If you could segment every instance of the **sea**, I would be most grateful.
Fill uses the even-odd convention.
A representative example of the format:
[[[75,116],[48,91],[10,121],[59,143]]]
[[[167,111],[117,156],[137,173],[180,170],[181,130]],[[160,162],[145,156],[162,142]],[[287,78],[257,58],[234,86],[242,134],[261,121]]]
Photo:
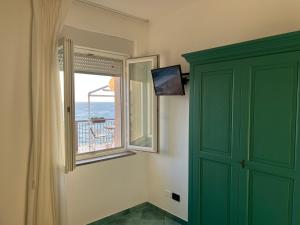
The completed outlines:
[[[106,120],[105,123],[89,123],[89,109],[88,102],[75,102],[75,120],[78,121],[77,126],[77,132],[78,152],[82,153],[86,152],[91,151],[91,147],[100,146],[110,143],[112,143],[113,139],[113,133],[109,132],[104,128],[107,126],[114,126],[114,120]],[[106,119],[114,119],[114,102],[90,102],[90,110],[91,114],[90,117],[98,117],[98,118],[102,117]],[[95,134],[105,134],[106,136],[102,138],[98,139],[93,139],[90,132],[91,128]]]
[[[91,117],[102,117],[108,119],[113,119],[114,117],[114,102],[91,102],[90,105]],[[76,121],[81,120],[87,120],[89,119],[89,115],[88,102],[75,102],[75,119]]]

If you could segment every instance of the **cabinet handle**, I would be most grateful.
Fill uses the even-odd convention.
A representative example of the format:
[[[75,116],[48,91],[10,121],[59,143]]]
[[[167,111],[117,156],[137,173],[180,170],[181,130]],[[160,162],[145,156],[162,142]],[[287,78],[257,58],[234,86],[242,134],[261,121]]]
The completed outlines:
[[[240,161],[240,164],[242,168],[245,168],[245,160],[244,159]]]

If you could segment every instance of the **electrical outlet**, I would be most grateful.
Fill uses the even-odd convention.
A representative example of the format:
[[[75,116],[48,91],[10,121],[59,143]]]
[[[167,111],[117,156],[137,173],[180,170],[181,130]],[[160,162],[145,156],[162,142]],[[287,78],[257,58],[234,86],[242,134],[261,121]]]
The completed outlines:
[[[175,193],[172,193],[172,199],[178,202],[180,202],[180,195]]]

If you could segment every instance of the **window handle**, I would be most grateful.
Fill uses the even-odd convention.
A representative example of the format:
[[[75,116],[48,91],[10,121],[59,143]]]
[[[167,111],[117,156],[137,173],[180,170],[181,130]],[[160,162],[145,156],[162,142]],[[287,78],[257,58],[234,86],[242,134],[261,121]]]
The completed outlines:
[[[240,161],[240,164],[242,168],[245,168],[245,163],[246,161],[244,159]]]

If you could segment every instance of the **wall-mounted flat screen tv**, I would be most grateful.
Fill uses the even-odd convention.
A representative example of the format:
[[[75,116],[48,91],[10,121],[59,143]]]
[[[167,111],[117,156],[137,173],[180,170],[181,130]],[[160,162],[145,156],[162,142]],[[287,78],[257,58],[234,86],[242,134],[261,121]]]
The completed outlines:
[[[156,69],[151,70],[154,86],[155,92],[157,96],[168,95],[183,95],[185,94],[184,90],[184,86],[182,76],[181,67],[180,65],[177,65],[173,66]]]

